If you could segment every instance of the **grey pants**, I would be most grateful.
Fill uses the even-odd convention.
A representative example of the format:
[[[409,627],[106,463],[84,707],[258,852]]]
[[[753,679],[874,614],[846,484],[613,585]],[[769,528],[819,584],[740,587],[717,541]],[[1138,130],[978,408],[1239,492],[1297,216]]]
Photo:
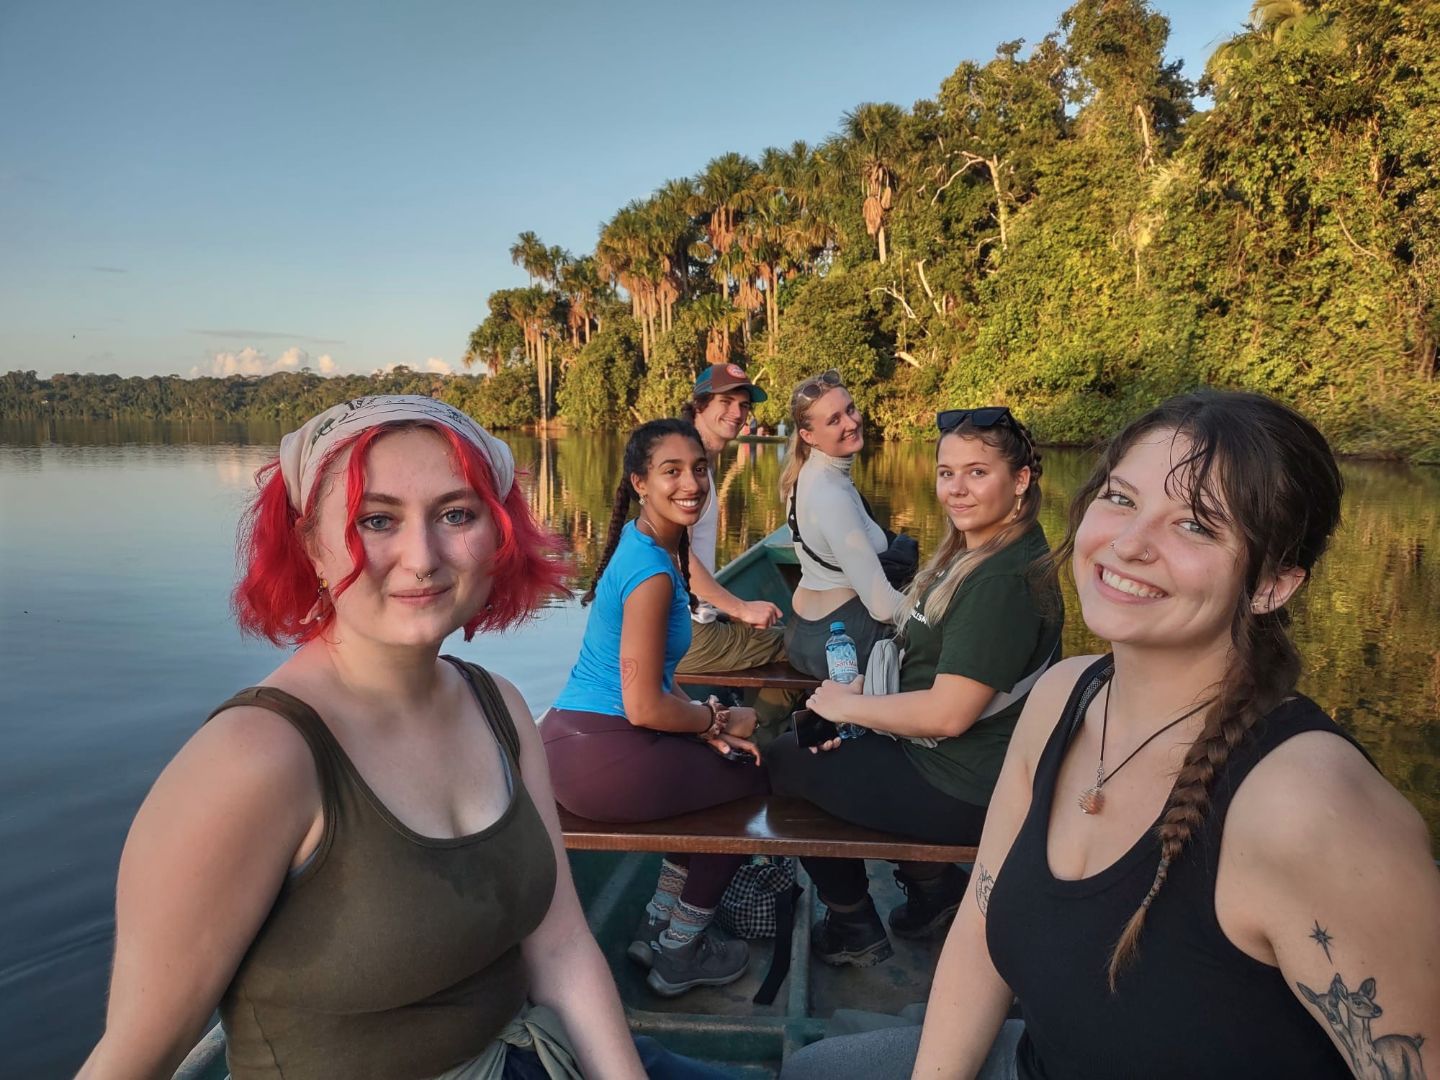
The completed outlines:
[[[879,622],[870,615],[858,595],[819,620],[808,620],[794,614],[786,621],[784,639],[788,660],[795,669],[814,678],[823,679],[829,675],[824,649],[830,633],[829,626],[832,621],[844,622],[847,634],[856,642],[858,668],[863,675],[872,648],[876,640],[894,635],[894,625]]]
[[[782,1080],[909,1080],[915,1063],[922,1028],[917,1026],[883,1028],[858,1034],[826,1038],[803,1048],[787,1060],[780,1074]],[[1022,1021],[1010,1020],[1004,1024],[976,1078],[980,1080],[1016,1080],[1016,1048],[1024,1028]]]

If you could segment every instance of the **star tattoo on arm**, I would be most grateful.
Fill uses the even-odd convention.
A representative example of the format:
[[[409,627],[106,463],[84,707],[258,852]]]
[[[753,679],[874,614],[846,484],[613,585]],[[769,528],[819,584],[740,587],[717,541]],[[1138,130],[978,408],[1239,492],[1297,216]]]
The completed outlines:
[[[1313,929],[1308,935],[1311,939],[1323,949],[1327,958],[1327,962],[1331,960],[1331,954],[1330,947],[1334,939],[1316,920]]]

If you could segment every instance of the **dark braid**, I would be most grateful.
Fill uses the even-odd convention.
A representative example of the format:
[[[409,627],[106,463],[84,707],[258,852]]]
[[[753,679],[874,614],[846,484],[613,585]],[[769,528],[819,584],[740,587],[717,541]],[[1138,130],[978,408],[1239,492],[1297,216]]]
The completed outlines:
[[[1151,887],[1118,938],[1107,970],[1111,990],[1136,953],[1145,921],[1175,864],[1209,812],[1213,781],[1258,723],[1296,689],[1302,662],[1289,635],[1290,615],[1284,608],[1257,614],[1252,606],[1261,584],[1295,567],[1310,575],[1339,520],[1343,482],[1329,446],[1312,424],[1283,404],[1257,394],[1206,390],[1170,399],[1130,424],[1103,449],[1095,470],[1071,503],[1068,535],[1051,562],[1055,570],[1070,564],[1076,532],[1094,498],[1107,487],[1111,471],[1137,441],[1149,434],[1168,431],[1186,436],[1191,447],[1167,478],[1167,490],[1184,492],[1198,520],[1207,525],[1226,525],[1240,540],[1246,574],[1232,614],[1230,662],[1198,736],[1188,749],[1156,830],[1162,853]]]
[[[612,505],[611,517],[607,532],[607,541],[590,587],[581,598],[581,606],[587,606],[593,602],[598,584],[615,551],[622,533],[624,524],[628,520],[630,504],[635,495],[634,490],[627,475],[622,477],[618,485]]]
[[[1188,750],[1156,831],[1161,844],[1161,858],[1154,880],[1141,905],[1130,917],[1113,950],[1108,970],[1109,986],[1113,993],[1122,970],[1134,959],[1147,913],[1175,863],[1208,814],[1213,781],[1256,725],[1295,689],[1301,666],[1300,658],[1285,629],[1289,616],[1282,610],[1258,617],[1252,612],[1247,594],[1237,606],[1232,636],[1235,653],[1213,705],[1206,711],[1204,727]]]
[[[698,603],[691,584],[691,577],[689,559],[690,542],[689,537],[689,529],[682,530],[677,552],[677,557],[688,600],[688,605],[692,613],[698,609]]]
[[[630,504],[637,497],[631,477],[642,476],[648,471],[652,449],[661,439],[671,435],[680,435],[691,439],[704,451],[703,444],[696,429],[688,420],[662,419],[647,422],[633,430],[624,449],[622,464],[622,474],[616,489],[605,546],[592,583],[581,599],[582,607],[593,602],[598,585],[617,547],[629,516]],[[695,599],[691,590],[688,560],[689,544],[688,530],[683,530],[678,555],[691,609],[695,608]]]

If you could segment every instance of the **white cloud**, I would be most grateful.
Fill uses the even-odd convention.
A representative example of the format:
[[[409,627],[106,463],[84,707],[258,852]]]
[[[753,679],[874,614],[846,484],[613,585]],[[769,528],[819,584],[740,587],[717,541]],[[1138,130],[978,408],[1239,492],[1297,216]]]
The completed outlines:
[[[454,368],[449,362],[437,357],[430,357],[425,360],[423,364],[418,366],[413,364],[398,362],[383,365],[375,370],[374,374],[383,374],[391,372],[401,367],[414,371],[446,375],[454,373]]]
[[[264,350],[249,346],[235,352],[221,351],[213,353],[208,367],[196,366],[191,369],[191,376],[209,375],[222,378],[234,375],[260,376],[285,371],[298,371],[307,367],[324,377],[338,372],[338,366],[330,354],[324,354],[313,360],[306,350],[297,346],[287,349],[273,361]]]

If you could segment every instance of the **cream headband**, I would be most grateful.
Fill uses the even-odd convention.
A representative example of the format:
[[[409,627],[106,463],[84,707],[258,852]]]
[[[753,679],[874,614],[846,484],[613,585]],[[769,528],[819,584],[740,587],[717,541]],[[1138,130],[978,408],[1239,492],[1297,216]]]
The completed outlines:
[[[317,415],[299,429],[284,436],[280,445],[280,465],[291,507],[299,514],[303,514],[317,482],[321,465],[337,444],[367,429],[381,425],[409,421],[423,422],[450,429],[478,448],[488,463],[493,475],[496,498],[503,501],[514,484],[515,473],[512,455],[506,444],[491,435],[466,414],[449,405],[425,396],[373,396],[360,398],[337,405]]]

